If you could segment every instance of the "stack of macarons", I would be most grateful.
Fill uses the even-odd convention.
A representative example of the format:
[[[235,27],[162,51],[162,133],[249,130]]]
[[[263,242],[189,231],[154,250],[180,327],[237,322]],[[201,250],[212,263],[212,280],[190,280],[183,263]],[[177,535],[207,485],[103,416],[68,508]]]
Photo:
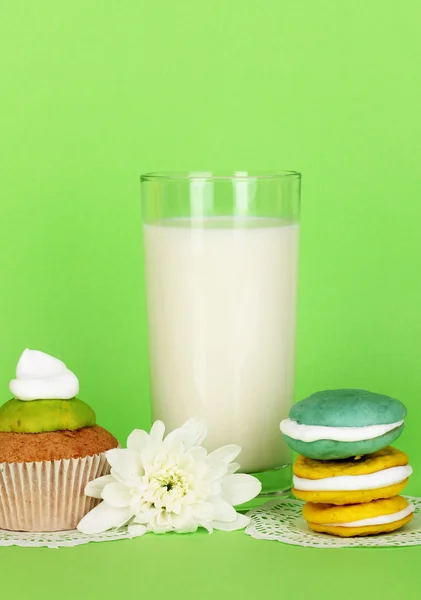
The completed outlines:
[[[298,455],[293,468],[293,495],[307,502],[303,508],[303,515],[312,530],[345,537],[367,535],[393,531],[408,523],[413,517],[414,506],[399,494],[405,487],[412,472],[406,454],[390,446],[403,431],[406,408],[401,402],[388,396],[357,389],[340,389],[318,392],[293,406],[287,419],[282,421],[280,427],[286,442]]]

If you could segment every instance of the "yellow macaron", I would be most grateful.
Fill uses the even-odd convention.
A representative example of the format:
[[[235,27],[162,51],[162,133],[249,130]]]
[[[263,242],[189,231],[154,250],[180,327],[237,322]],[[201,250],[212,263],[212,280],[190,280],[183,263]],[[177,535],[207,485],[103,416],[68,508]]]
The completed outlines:
[[[342,537],[363,536],[389,532],[396,530],[408,523],[413,518],[414,506],[401,496],[385,499],[381,499],[366,503],[341,506],[306,503],[303,508],[303,516],[312,530],[323,533],[327,533]]]
[[[371,502],[378,499],[391,498],[398,495],[405,487],[412,472],[412,468],[408,465],[408,456],[403,452],[390,446],[382,450],[359,458],[325,461],[316,460],[299,455],[294,463],[293,494],[298,498],[308,502],[341,505]]]

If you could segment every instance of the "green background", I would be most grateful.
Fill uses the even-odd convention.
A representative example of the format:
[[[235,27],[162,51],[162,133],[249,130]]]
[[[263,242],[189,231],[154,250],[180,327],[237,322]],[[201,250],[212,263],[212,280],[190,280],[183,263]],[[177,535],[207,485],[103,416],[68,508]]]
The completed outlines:
[[[296,399],[326,387],[362,387],[396,396],[410,409],[405,432],[398,445],[410,454],[415,472],[407,491],[421,494],[421,454],[418,449],[421,418],[420,319],[421,294],[419,221],[421,216],[420,7],[419,1],[333,0],[141,0],[97,1],[7,0],[0,5],[0,335],[0,403],[9,398],[8,384],[24,347],[41,349],[61,358],[80,376],[81,396],[94,406],[100,423],[113,430],[122,441],[133,427],[149,426],[145,307],[142,265],[139,178],[141,172],[170,169],[295,169],[303,172],[303,190]],[[58,551],[0,548],[1,571],[8,572],[10,591],[48,596],[43,581],[55,582],[64,598],[84,594],[88,580],[102,597],[115,597],[137,585],[138,593],[207,597],[235,593],[248,595],[296,590],[293,577],[304,570],[303,593],[327,588],[326,597],[336,597],[346,580],[346,593],[364,590],[354,571],[377,587],[378,594],[391,598],[410,576],[421,557],[418,548],[388,551],[319,551],[254,541],[238,533],[144,539]],[[183,578],[191,578],[192,584],[183,592]]]

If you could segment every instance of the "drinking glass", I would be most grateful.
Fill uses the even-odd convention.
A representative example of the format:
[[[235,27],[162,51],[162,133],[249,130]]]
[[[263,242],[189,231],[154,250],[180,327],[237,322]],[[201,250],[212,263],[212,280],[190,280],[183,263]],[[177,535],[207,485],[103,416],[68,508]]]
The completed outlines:
[[[263,481],[262,498],[288,490],[291,484],[291,452],[283,440],[279,428],[280,421],[286,418],[293,400],[294,379],[300,193],[300,174],[292,171],[257,172],[236,171],[225,173],[212,172],[152,173],[141,176],[152,415],[164,422],[168,430],[178,427],[193,416],[204,416],[209,427],[205,445],[209,451],[226,444],[238,444],[243,448],[238,460],[241,472],[253,473]]]

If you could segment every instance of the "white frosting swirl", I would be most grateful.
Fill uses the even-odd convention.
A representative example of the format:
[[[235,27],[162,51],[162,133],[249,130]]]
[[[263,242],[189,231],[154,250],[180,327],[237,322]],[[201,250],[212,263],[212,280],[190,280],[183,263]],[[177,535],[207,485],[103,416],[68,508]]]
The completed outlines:
[[[62,361],[40,351],[25,349],[18,362],[16,372],[16,378],[11,381],[9,385],[11,391],[15,398],[26,401],[30,401],[40,399],[70,399],[77,395],[79,391],[79,383],[77,377],[66,366]]]

